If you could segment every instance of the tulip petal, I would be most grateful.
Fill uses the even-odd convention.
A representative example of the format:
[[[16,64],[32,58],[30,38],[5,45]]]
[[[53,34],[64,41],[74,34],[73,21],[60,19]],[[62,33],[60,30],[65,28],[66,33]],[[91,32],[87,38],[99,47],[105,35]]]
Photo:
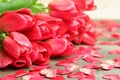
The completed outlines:
[[[51,79],[49,80],[64,80],[66,79],[62,76],[57,76]]]
[[[83,43],[91,45],[95,45],[96,41],[94,34],[90,33],[84,33],[82,37],[82,39]]]
[[[29,67],[32,65],[32,62],[29,56],[30,55],[26,55],[25,57],[26,63],[27,64],[24,66]]]
[[[41,66],[35,66],[29,71],[33,72],[36,72],[46,68],[50,67],[50,65],[45,65]]]
[[[72,9],[74,7],[74,3],[70,0],[53,0],[49,5],[49,7],[53,9],[54,10],[55,9],[56,10],[63,11]]]
[[[14,63],[13,61],[12,66],[17,67],[21,67],[25,66],[28,67],[32,65],[31,59],[30,59],[29,55],[23,55],[18,58],[19,59],[14,60]]]
[[[33,45],[32,50],[32,51],[29,55],[32,61],[33,62],[38,59],[38,54],[39,50],[38,45],[36,42],[32,42],[32,47]]]
[[[66,70],[61,69],[57,69],[57,74],[64,75],[71,73],[71,71],[64,69]]]
[[[36,26],[31,30],[25,31],[24,34],[31,40],[40,40],[42,38],[42,34],[38,26]]]
[[[47,23],[43,23],[38,25],[39,27],[40,32],[41,30],[42,38],[39,40],[43,40],[48,39],[54,37],[54,34],[52,28],[51,30],[51,25]],[[40,23],[41,23],[41,22],[40,21]]]
[[[17,72],[12,75],[17,78],[27,74],[29,73],[25,70],[18,70]]]
[[[63,20],[55,17],[53,17],[47,14],[43,13],[39,13],[34,16],[38,17],[36,18],[42,21],[51,22],[49,21],[61,22]]]
[[[104,79],[109,80],[120,80],[120,75],[118,74],[105,74],[103,77]]]
[[[12,32],[11,31],[10,36],[12,36],[12,37],[16,42],[22,46],[31,47],[32,47],[32,46],[29,40],[25,35],[18,32]]]
[[[19,10],[14,11],[17,13],[30,15],[31,17],[31,9],[27,8],[23,8]]]
[[[11,56],[12,56],[12,57],[17,59],[20,55],[20,46],[12,39],[8,36],[4,38],[6,39],[3,40],[3,47],[6,52]]]
[[[71,42],[67,41],[67,47],[65,51],[61,53],[60,57],[61,56],[70,56],[70,55],[75,53],[77,50],[77,49]]]
[[[25,28],[27,24],[27,22],[25,18],[21,15],[16,13],[8,13],[4,15],[2,15],[2,17],[0,19],[0,30],[7,32],[14,31],[19,31]]]
[[[29,74],[22,77],[22,80],[45,80],[45,78],[44,77],[39,75],[39,73],[35,72],[31,73],[33,72],[29,73]]]
[[[52,78],[56,77],[56,69],[50,68],[46,69],[42,69],[40,72],[40,74],[44,75],[48,78]]]
[[[20,58],[15,60],[14,61],[11,65],[15,67],[19,67],[17,68],[22,67],[26,65],[26,62],[24,58]]]
[[[82,11],[80,10],[84,9],[85,0],[72,0],[74,3],[78,11]]]
[[[50,15],[56,17],[60,18],[69,23],[71,20],[71,23],[74,19],[74,17],[70,14],[66,13],[68,12],[64,12],[54,11],[54,10],[50,12]]]
[[[53,49],[53,54],[50,56],[58,56],[63,52],[66,50],[67,46],[67,40],[64,38],[54,38],[56,39],[52,39],[48,40],[48,42],[51,46]]]
[[[5,52],[1,51],[0,52],[0,68],[4,68],[11,64],[13,61],[11,57],[10,59],[10,55],[9,57]]]
[[[84,73],[79,71],[80,72],[77,72],[73,74],[74,73],[68,74],[69,79],[70,78],[83,78],[84,77]]]
[[[39,51],[37,56],[38,56],[37,60],[33,62],[35,63],[34,64],[40,65],[44,65],[49,63],[50,59],[48,58],[50,58],[50,54],[47,50],[47,49],[40,45],[37,47],[39,47]]]

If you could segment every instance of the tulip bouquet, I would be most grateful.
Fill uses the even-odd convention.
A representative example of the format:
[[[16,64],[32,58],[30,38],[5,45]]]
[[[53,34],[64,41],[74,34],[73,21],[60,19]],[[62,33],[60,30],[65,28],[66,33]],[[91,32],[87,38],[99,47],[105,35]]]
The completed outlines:
[[[114,68],[120,68],[120,58],[114,58],[109,60],[105,60],[106,54],[102,54],[99,50],[103,48],[102,44],[103,45],[114,45],[120,46],[120,34],[118,33],[120,28],[120,24],[111,20],[102,20],[98,22],[92,21],[89,16],[84,12],[89,11],[96,9],[96,7],[93,0],[52,0],[46,8],[43,3],[38,3],[37,0],[0,0],[0,69],[11,67],[17,69],[14,74],[0,75],[0,80],[16,80],[20,78],[23,80],[47,80],[61,80],[65,80],[65,78],[76,78],[79,80],[95,80],[101,78],[95,75],[95,71],[99,70],[111,70]],[[111,74],[106,74],[102,77],[107,80],[120,80],[120,74],[114,74],[114,70]],[[113,38],[118,40],[114,42],[106,41],[99,41],[100,46],[93,46],[96,44],[96,40],[101,36],[108,40]],[[120,55],[120,50],[116,49],[108,51],[109,54]],[[79,66],[79,60],[83,60],[87,62],[86,64]],[[55,59],[55,67],[49,63],[53,61]],[[56,58],[52,60],[53,56],[61,59],[56,60]],[[104,49],[109,49],[105,46]],[[63,67],[62,69],[56,67]],[[100,59],[104,57],[104,60]]]
[[[37,0],[0,0],[0,14],[1,12],[0,19],[0,68],[4,68],[8,66],[19,67],[29,67],[33,64],[40,65],[45,65],[49,63],[51,57],[64,56],[68,56],[77,52],[77,48],[73,45],[76,44],[82,44],[82,43],[90,45],[94,45],[96,42],[95,32],[94,27],[93,21],[90,19],[88,15],[83,12],[93,10],[97,7],[94,4],[93,0],[53,0],[53,1],[49,3],[47,8],[42,4],[41,3],[37,3]]]

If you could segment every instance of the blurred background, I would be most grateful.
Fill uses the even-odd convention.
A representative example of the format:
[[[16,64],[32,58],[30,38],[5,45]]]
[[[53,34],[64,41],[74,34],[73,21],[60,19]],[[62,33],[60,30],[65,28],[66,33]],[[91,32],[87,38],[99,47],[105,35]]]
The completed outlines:
[[[97,8],[96,10],[87,12],[88,15],[93,19],[99,19],[97,20],[102,19],[109,19],[116,20],[120,20],[120,0],[94,0],[95,4],[96,4]],[[39,0],[47,6],[47,4],[52,0]]]

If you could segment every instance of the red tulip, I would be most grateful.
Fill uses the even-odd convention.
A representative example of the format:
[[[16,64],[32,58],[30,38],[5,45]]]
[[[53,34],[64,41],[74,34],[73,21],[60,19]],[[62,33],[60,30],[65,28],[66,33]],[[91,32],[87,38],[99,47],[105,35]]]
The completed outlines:
[[[38,40],[36,41],[40,40],[43,40],[53,37],[53,31],[48,27],[49,25],[45,22],[41,21],[40,20],[36,26],[35,25],[33,29],[23,32],[30,40]]]
[[[65,51],[67,47],[67,40],[64,38],[56,38],[54,39],[49,39],[48,42],[52,48],[53,50],[53,54],[52,52],[51,56],[57,56],[61,55],[61,53]]]
[[[40,13],[36,15],[36,18],[40,21],[45,22],[50,26],[47,26],[47,28],[53,31],[54,35],[58,36],[59,35],[64,34],[67,30],[67,28],[65,24],[62,19],[50,16],[50,15],[44,13]],[[42,25],[39,25],[40,28],[42,28]],[[44,33],[43,36],[45,36]],[[39,24],[39,23],[38,22],[38,24]],[[44,25],[43,24],[43,26],[44,26]]]
[[[75,6],[73,1],[69,0],[53,0],[51,3],[50,2],[48,7],[50,8],[49,12],[51,16],[57,17],[62,19],[66,22],[71,23],[69,22],[73,21],[74,18],[78,12]],[[73,16],[74,16],[74,17],[73,18]]]
[[[54,37],[54,33],[52,29],[51,29],[49,24],[48,23],[43,21],[39,21],[38,25],[39,29],[41,32],[42,38],[39,40],[43,40],[48,39]],[[44,23],[43,24],[43,22],[44,22]]]
[[[51,38],[55,38],[53,37],[59,36],[65,33],[67,30],[66,24],[61,20],[63,19],[56,18],[44,13],[38,13],[40,14],[36,14],[35,17],[37,20],[36,26],[34,26],[34,28],[30,30],[28,30],[24,32],[23,33],[31,40],[45,40]]]
[[[73,13],[77,12],[73,1],[69,0],[53,0],[53,1],[49,3],[49,7],[51,11],[52,8],[52,10],[61,11],[68,11],[69,13]]]
[[[96,43],[96,41],[95,34],[94,34],[90,32],[87,32],[83,34],[82,38],[82,42],[89,45],[95,45]]]
[[[76,53],[77,49],[72,43],[73,42],[67,41],[67,48],[63,53],[62,52],[60,56],[69,56]]]
[[[10,34],[3,39],[3,47],[4,49],[7,53],[8,54],[12,57],[16,59],[18,59],[20,55],[25,54],[29,54],[31,51],[32,46],[31,43],[26,36],[18,32],[11,32]]]
[[[47,41],[52,48],[53,50],[53,54],[52,52],[51,57],[60,56],[68,56],[74,53],[75,48],[72,43],[67,40],[68,39],[62,38],[53,38],[55,39],[50,39]]]
[[[16,11],[10,11],[3,13],[0,17],[0,30],[4,31],[4,32],[19,31],[23,31],[28,29],[29,27],[29,29],[33,26],[35,22],[33,17],[30,13],[30,10],[26,8]]]
[[[30,57],[33,63],[39,65],[44,65],[49,63],[50,59],[50,54],[53,52],[51,46],[45,42],[32,42],[33,46],[33,49],[31,55],[30,53]]]

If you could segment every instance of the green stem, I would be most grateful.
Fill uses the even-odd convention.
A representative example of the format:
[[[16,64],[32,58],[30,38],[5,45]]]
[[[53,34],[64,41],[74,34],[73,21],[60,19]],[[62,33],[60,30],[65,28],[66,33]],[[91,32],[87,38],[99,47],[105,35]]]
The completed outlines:
[[[2,40],[6,37],[6,33],[1,33],[0,36],[0,40]]]
[[[3,40],[6,36],[6,33],[0,33],[0,50],[2,48],[2,44]]]

